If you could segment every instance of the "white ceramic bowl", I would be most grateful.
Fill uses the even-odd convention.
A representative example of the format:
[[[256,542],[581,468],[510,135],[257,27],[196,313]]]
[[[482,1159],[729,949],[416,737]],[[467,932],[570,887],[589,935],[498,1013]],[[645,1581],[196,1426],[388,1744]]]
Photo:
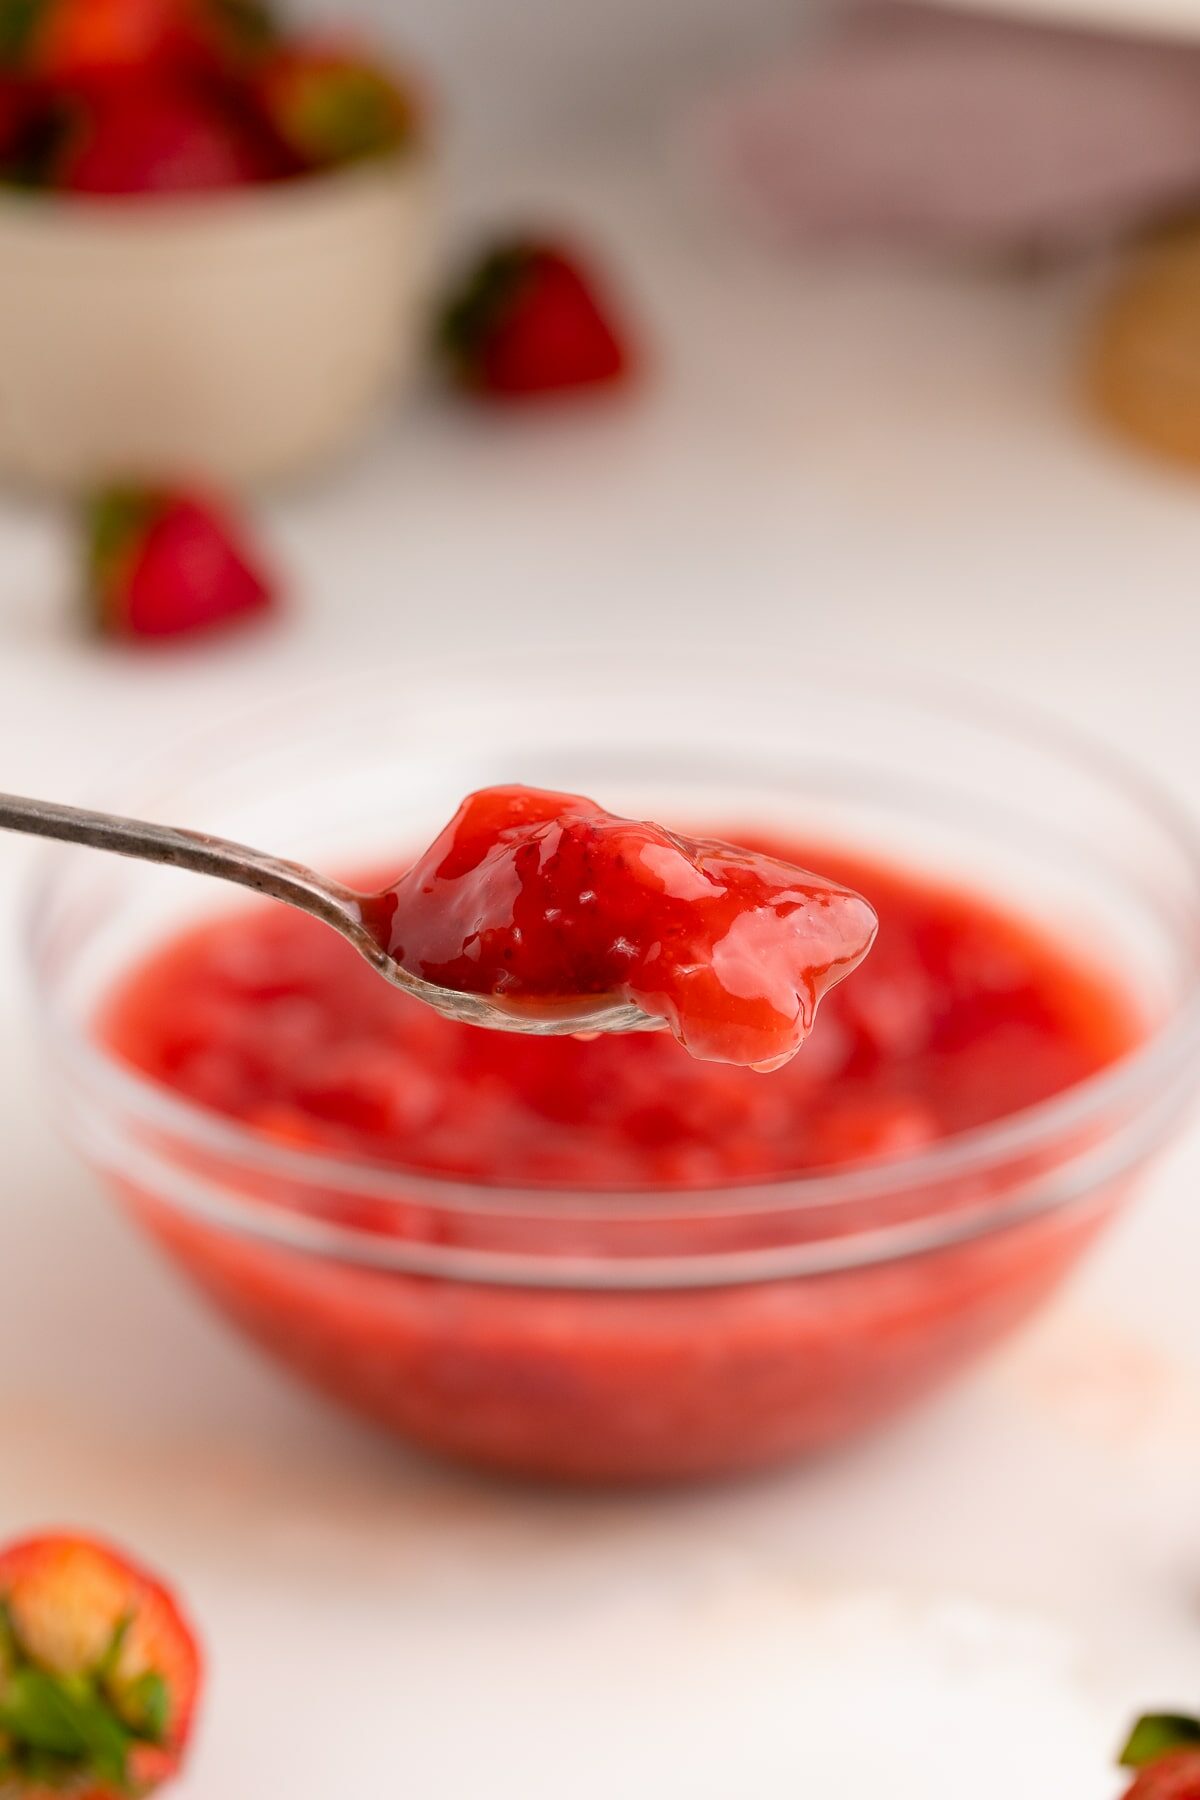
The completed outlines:
[[[347,447],[417,365],[424,337],[435,231],[432,170],[426,157],[409,155],[344,171],[212,196],[98,201],[16,193],[0,196],[0,476],[44,487],[74,490],[116,474],[186,475],[225,486],[255,485],[306,471]]]

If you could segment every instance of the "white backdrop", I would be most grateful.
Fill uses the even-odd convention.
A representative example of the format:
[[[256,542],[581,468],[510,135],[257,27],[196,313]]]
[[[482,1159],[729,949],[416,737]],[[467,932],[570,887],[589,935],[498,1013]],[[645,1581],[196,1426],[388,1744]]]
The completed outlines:
[[[297,14],[384,29],[397,45],[409,49],[433,77],[449,105],[456,144],[464,151],[535,147],[548,139],[644,134],[700,88],[728,71],[750,66],[796,35],[797,23],[819,0],[496,0],[290,0]]]
[[[304,16],[384,30],[397,45],[407,48],[436,80],[453,120],[453,142],[462,155],[489,155],[496,149],[532,149],[548,141],[655,135],[688,100],[725,76],[767,63],[839,0],[471,0],[283,0]],[[1200,32],[1200,0],[944,0],[973,9],[1129,30],[1193,34]]]

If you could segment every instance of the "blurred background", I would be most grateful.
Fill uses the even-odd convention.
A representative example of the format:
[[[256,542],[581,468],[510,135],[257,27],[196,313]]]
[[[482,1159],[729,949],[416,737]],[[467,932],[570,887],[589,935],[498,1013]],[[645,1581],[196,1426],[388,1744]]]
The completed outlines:
[[[81,174],[101,127],[73,124],[0,194],[0,777],[8,790],[101,804],[181,738],[343,677],[395,669],[398,720],[410,686],[445,696],[445,735],[459,729],[456,669],[507,680],[528,712],[600,649],[675,682],[676,661],[697,650],[795,677],[822,654],[1032,702],[1132,758],[1192,813],[1197,808],[1200,519],[1200,9],[1183,0],[1083,0],[972,8],[697,0],[562,7],[547,0],[292,0],[288,19],[388,71],[420,123],[387,121],[383,141],[217,195],[143,198]],[[0,842],[4,1188],[0,1250],[0,1534],[75,1517],[137,1544],[186,1582],[214,1646],[215,1701],[185,1796],[323,1795],[361,1783],[427,1800],[576,1795],[780,1796],[959,1795],[968,1756],[977,1800],[1110,1800],[1121,1728],[1143,1704],[1193,1705],[1200,1686],[1200,1349],[1195,1306],[1200,1139],[1191,1125],[1081,1275],[1028,1332],[931,1408],[842,1456],[757,1481],[685,1492],[560,1493],[475,1479],[409,1455],[307,1399],[174,1286],[61,1145],[34,1047],[25,937],[35,852]],[[511,246],[570,263],[548,286],[559,338],[488,339],[496,317],[462,310],[484,255]],[[169,509],[201,503],[158,579],[134,562]]]

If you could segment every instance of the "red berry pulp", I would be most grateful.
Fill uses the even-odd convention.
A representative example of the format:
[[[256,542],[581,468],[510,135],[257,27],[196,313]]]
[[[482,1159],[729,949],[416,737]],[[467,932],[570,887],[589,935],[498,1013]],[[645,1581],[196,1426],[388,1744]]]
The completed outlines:
[[[216,918],[152,952],[118,984],[98,1021],[107,1048],[157,1084],[292,1151],[334,1154],[358,1170],[265,1168],[237,1140],[200,1149],[189,1126],[161,1150],[160,1171],[122,1180],[122,1197],[214,1302],[252,1336],[323,1390],[410,1439],[494,1467],[579,1479],[672,1478],[762,1465],[859,1432],[926,1392],[1031,1310],[1071,1264],[1122,1195],[1116,1182],[1073,1207],[1016,1215],[1005,1228],[946,1237],[902,1256],[854,1257],[864,1234],[1023,1197],[1030,1184],[1080,1152],[1078,1135],[895,1187],[895,1161],[1045,1100],[1099,1072],[1140,1039],[1140,1008],[1107,970],[1090,968],[1031,925],[976,896],[809,845],[757,843],[766,858],[825,869],[845,888],[869,893],[879,916],[879,940],[861,968],[826,998],[812,1040],[775,1075],[687,1057],[665,1032],[583,1041],[516,1036],[452,1023],[394,991],[334,934],[308,917],[265,905]],[[604,1292],[569,1274],[545,1286],[488,1278],[491,1256],[597,1256],[619,1272],[624,1259],[651,1256],[690,1266],[713,1254],[812,1244],[834,1251],[827,1273],[686,1287],[668,1279]],[[428,1275],[318,1255],[177,1203],[176,1186],[201,1184],[250,1223],[259,1205],[348,1227],[363,1244],[414,1246],[436,1257]],[[786,1178],[854,1164],[856,1197],[818,1206]],[[480,1254],[485,1271],[439,1273],[441,1254]]]
[[[440,986],[491,997],[501,1010],[542,1017],[619,999],[666,1023],[692,1056],[771,1070],[790,1060],[810,1031],[821,995],[859,965],[876,935],[876,915],[863,898],[761,851],[739,849],[718,840],[682,838],[655,825],[618,818],[580,796],[520,788],[492,788],[470,796],[430,849],[407,874],[371,902],[370,917],[384,946],[408,970]]]

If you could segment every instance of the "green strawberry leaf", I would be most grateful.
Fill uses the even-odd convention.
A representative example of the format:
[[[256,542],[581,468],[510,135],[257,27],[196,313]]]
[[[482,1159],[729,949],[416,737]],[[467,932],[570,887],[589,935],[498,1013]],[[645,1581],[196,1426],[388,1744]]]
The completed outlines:
[[[116,1673],[122,1653],[134,1620],[133,1613],[126,1613],[119,1619],[108,1644],[96,1668],[96,1679],[103,1685],[109,1684]]]
[[[0,1728],[12,1741],[17,1750],[67,1763],[73,1768],[84,1767],[102,1781],[121,1788],[126,1784],[132,1734],[117,1720],[86,1677],[56,1677],[28,1665],[13,1672],[0,1695]]]
[[[86,522],[93,569],[102,574],[113,564],[121,562],[157,515],[162,503],[159,494],[144,489],[117,487],[98,493],[88,504]]]
[[[469,375],[476,356],[516,304],[535,267],[540,247],[519,241],[495,246],[478,262],[446,304],[437,325],[437,345],[442,355],[461,373]]]
[[[169,1687],[163,1676],[156,1671],[148,1670],[136,1679],[119,1698],[119,1711],[131,1730],[139,1739],[158,1745],[164,1742],[168,1733],[171,1717],[171,1696]]]
[[[301,83],[294,102],[291,126],[297,142],[309,158],[318,163],[349,163],[396,151],[412,134],[411,110],[400,91],[383,72],[365,67],[348,67],[314,75]]]
[[[120,1618],[102,1658],[95,1668],[95,1680],[125,1728],[140,1740],[156,1744],[164,1742],[170,1725],[171,1693],[165,1678],[156,1670],[146,1670],[131,1681],[119,1679],[119,1663],[136,1615],[129,1613]]]
[[[1200,1719],[1180,1714],[1163,1713],[1143,1716],[1135,1726],[1120,1758],[1121,1767],[1137,1769],[1145,1767],[1180,1749],[1200,1749]]]
[[[70,1788],[82,1772],[117,1792],[128,1792],[130,1754],[138,1743],[162,1744],[170,1727],[171,1690],[162,1675],[151,1669],[123,1684],[118,1681],[119,1665],[135,1615],[120,1618],[98,1663],[92,1671],[71,1676],[55,1675],[31,1663],[16,1632],[8,1605],[0,1598],[0,1785],[9,1780],[45,1788]]]
[[[14,1739],[31,1749],[67,1757],[77,1757],[86,1750],[86,1738],[78,1724],[76,1707],[57,1680],[32,1667],[26,1667],[15,1672],[8,1682],[0,1702],[0,1726]]]
[[[0,66],[19,66],[39,24],[45,8],[46,0],[5,0],[0,7]]]
[[[123,587],[135,563],[143,540],[163,507],[163,496],[152,490],[127,487],[115,487],[98,493],[87,504],[84,521],[89,599],[99,625],[105,624],[114,608],[119,609]]]
[[[7,1600],[0,1599],[0,1673],[17,1668],[25,1659],[12,1620]]]

